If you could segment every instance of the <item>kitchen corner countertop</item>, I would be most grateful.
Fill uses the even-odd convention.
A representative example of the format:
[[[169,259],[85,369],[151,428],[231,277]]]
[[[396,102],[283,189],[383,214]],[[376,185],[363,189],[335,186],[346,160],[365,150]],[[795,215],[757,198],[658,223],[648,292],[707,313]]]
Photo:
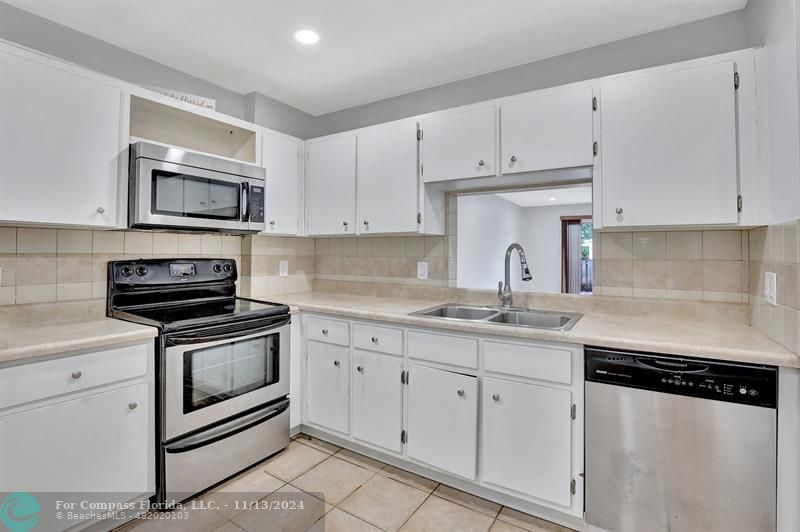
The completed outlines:
[[[85,320],[65,321],[49,324],[44,320],[31,320],[21,323],[0,321],[0,363],[12,362],[32,358],[147,340],[156,337],[158,332],[156,328],[131,323],[111,318],[98,318]]]
[[[753,328],[746,325],[651,317],[627,316],[602,313],[586,313],[572,330],[564,332],[470,322],[456,322],[409,315],[411,313],[443,303],[429,300],[363,296],[320,292],[310,292],[279,296],[275,298],[296,310],[336,315],[351,318],[389,322],[427,328],[526,339],[551,341],[650,352],[700,357],[730,361],[800,368],[800,357],[784,348]]]

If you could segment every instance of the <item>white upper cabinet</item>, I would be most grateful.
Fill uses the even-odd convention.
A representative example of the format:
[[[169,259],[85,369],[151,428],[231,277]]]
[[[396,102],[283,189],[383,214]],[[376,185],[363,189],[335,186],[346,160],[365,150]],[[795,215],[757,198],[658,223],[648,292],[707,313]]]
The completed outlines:
[[[362,130],[358,134],[358,177],[357,181],[358,227],[358,234],[393,233],[409,233],[418,231],[419,195],[417,121],[405,120]]]
[[[356,234],[356,134],[344,133],[307,142],[306,181],[307,235],[339,235]]]
[[[430,182],[496,175],[497,171],[495,164],[496,154],[496,106],[491,105],[483,107],[426,117],[422,122],[421,161],[423,181]]]
[[[593,165],[593,130],[592,87],[585,87],[538,91],[525,98],[500,105],[501,152],[500,159],[500,173],[506,174]]]
[[[301,140],[265,130],[262,134],[262,165],[266,170],[266,233],[274,234],[297,235],[300,227],[302,182],[301,161],[301,155],[303,151],[303,144]]]
[[[733,61],[728,60],[709,64],[685,66],[669,70],[646,71],[600,81],[601,136],[599,149],[602,167],[602,225],[608,227],[737,224],[737,119]],[[754,150],[755,146],[747,145],[743,150]]]
[[[122,90],[87,72],[0,43],[0,220],[10,222],[109,227],[125,222],[124,214],[118,211],[118,191],[120,171],[125,168],[120,158],[127,155],[122,123]]]

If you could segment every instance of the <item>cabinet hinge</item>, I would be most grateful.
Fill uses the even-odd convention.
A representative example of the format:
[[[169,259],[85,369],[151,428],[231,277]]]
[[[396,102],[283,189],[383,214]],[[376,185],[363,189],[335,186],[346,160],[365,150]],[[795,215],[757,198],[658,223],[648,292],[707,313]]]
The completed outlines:
[[[423,177],[424,175],[424,165],[420,165],[420,173]]]
[[[737,197],[737,212],[742,212],[742,206],[743,204],[742,197],[743,196],[739,195]]]
[[[421,224],[422,222],[422,217],[421,213],[417,213],[416,220],[417,224]]]
[[[576,404],[572,403],[570,411],[571,419],[574,420],[576,419]]]
[[[418,128],[416,132],[416,137],[417,141],[422,141],[423,137],[423,130]]]
[[[401,442],[402,444],[406,444],[407,442],[407,434],[406,430],[402,430],[401,433]]]
[[[570,491],[572,495],[576,494],[576,480],[574,479],[573,478],[570,482]]]
[[[740,84],[740,77],[738,72],[735,72],[734,75],[734,88],[735,90],[739,88]]]
[[[593,142],[593,155],[596,156],[597,156],[599,151],[599,147],[597,142]]]
[[[593,111],[597,111],[598,105],[596,96],[593,96],[592,99],[592,109]]]

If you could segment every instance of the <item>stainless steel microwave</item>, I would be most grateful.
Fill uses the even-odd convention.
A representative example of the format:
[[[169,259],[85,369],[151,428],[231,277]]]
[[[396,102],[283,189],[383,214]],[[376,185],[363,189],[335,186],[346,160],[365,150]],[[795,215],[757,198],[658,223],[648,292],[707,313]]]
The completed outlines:
[[[129,204],[129,226],[133,228],[160,228],[178,230],[215,231],[241,234],[265,231],[265,169],[257,166],[146,142],[137,142],[130,145]]]

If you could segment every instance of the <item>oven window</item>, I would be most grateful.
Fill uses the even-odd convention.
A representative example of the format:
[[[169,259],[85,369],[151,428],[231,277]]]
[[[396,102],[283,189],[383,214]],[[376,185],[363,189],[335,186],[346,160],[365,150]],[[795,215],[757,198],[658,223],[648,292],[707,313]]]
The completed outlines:
[[[183,354],[184,377],[183,390],[183,413],[186,414],[203,408],[274,384],[279,381],[279,333],[189,351]]]
[[[152,214],[159,214],[175,216],[239,221],[241,217],[240,192],[240,184],[227,182],[160,170],[152,170],[152,191],[151,206]]]

